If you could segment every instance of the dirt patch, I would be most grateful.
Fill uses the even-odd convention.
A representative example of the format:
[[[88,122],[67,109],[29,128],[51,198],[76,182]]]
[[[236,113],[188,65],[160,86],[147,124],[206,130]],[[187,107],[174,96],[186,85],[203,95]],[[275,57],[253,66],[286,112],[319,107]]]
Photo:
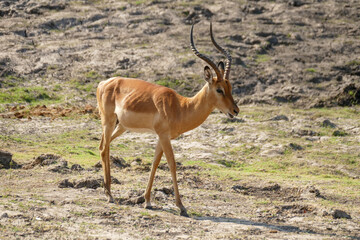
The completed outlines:
[[[59,182],[58,185],[59,188],[77,188],[75,189],[83,188],[87,188],[96,189],[103,186],[103,178],[93,179],[95,178],[85,178],[87,179],[77,180],[73,180],[65,179]],[[111,180],[112,184],[120,184],[120,181],[116,178],[115,177],[111,177]]]
[[[15,106],[11,108],[5,113],[0,113],[0,117],[5,118],[15,118],[19,119],[26,118],[30,120],[34,117],[38,117],[39,116],[44,117],[48,117],[52,119],[63,117],[67,117],[76,114],[88,114],[95,117],[95,118],[99,118],[98,112],[96,111],[96,107],[90,105],[86,105],[83,107],[77,107],[65,108],[60,106],[56,106],[36,105],[38,106],[28,108],[22,105],[20,106]]]
[[[254,186],[246,184],[238,185],[233,185],[232,190],[240,194],[265,198],[276,199],[282,199],[288,202],[290,202],[307,199],[314,198],[321,198],[325,199],[325,197],[321,194],[319,190],[312,186],[304,188],[300,188],[296,187],[297,188],[282,187],[276,183],[270,184],[263,184],[263,186]]]
[[[316,107],[323,107],[344,106],[351,106],[360,104],[360,86],[356,83],[351,83],[341,88],[337,91],[336,92],[331,94],[326,100],[321,100],[313,105],[311,106]]]
[[[61,158],[61,156],[52,154],[41,154],[41,155],[35,158],[32,162],[28,163],[23,166],[23,169],[31,169],[37,166],[47,166],[58,163],[58,162]]]

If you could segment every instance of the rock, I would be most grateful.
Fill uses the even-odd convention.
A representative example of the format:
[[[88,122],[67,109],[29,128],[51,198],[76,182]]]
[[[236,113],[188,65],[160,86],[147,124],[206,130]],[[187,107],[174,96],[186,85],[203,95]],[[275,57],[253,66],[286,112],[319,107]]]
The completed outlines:
[[[288,117],[284,115],[278,115],[270,119],[268,120],[270,121],[281,121],[279,120],[289,121]]]
[[[270,45],[271,43],[271,46],[277,45],[278,43],[279,42],[277,37],[275,36],[269,36],[266,40]]]
[[[35,14],[39,15],[44,13],[46,11],[51,10],[58,11],[63,10],[67,7],[66,6],[65,4],[41,4],[31,7],[29,7],[25,9],[25,12],[29,14]]]
[[[244,123],[245,121],[245,120],[238,118],[223,118],[221,122],[225,124],[228,123]]]
[[[344,211],[336,209],[332,214],[332,217],[335,219],[345,218],[346,219],[352,219],[350,215]]]
[[[120,157],[116,157],[110,156],[110,157],[111,166],[114,167],[121,168],[119,169],[125,168],[130,166],[124,159]]]
[[[10,169],[16,169],[22,167],[14,161],[12,159],[12,154],[8,152],[0,150],[0,170],[1,168]]]
[[[289,146],[292,150],[298,151],[299,150],[303,150],[303,147],[295,143],[290,143]]]
[[[110,161],[111,167],[121,168],[119,169],[125,168],[130,166],[131,165],[127,163],[124,159],[120,157],[110,156]],[[102,168],[102,164],[101,161],[99,161],[93,166],[96,168]]]
[[[249,13],[252,14],[262,14],[264,12],[265,8],[261,6],[255,6],[247,5],[243,8],[243,12]]]
[[[2,214],[1,213],[0,219],[7,218],[9,218],[9,216],[6,212]]]
[[[135,197],[127,200],[123,202],[124,204],[133,205],[137,204],[141,204],[145,202],[145,200],[144,196],[138,196],[140,197]]]
[[[173,187],[168,187],[170,188],[164,187],[163,188],[157,189],[154,190],[156,191],[160,191],[167,195],[174,194],[174,190]]]
[[[230,40],[237,42],[242,42],[243,40],[243,36],[241,35],[232,35],[231,37],[230,35]]]
[[[132,66],[136,64],[136,61],[130,61],[130,59],[128,58],[124,58],[122,59],[117,61],[116,65],[119,66],[120,69],[128,69],[132,67]]]
[[[62,174],[66,174],[71,172],[71,171],[68,167],[68,162],[63,160],[64,161],[60,161],[59,164],[53,167],[48,169],[49,171],[53,172],[57,172]]]
[[[275,191],[280,190],[281,186],[275,183],[276,184],[274,184],[267,186],[263,187],[262,190],[265,191]]]
[[[338,130],[334,131],[332,135],[335,136],[344,137],[342,136],[347,136],[348,135],[345,131],[341,130]]]
[[[323,127],[336,128],[337,127],[336,124],[333,123],[329,120],[327,119],[323,121],[321,126]]]
[[[114,184],[121,184],[121,182],[116,178],[112,176],[111,177],[111,183]],[[104,181],[102,179],[99,181]]]
[[[182,12],[186,15],[187,15],[185,19],[184,18],[184,23],[187,24],[192,24],[197,22],[203,17],[207,19],[209,19],[214,15],[209,9],[201,7],[202,6],[195,6],[193,10],[194,11],[188,12]]]
[[[137,166],[142,164],[142,159],[141,158],[137,158],[135,159],[131,162],[131,166]]]
[[[81,167],[82,166],[78,164],[74,164],[71,166],[71,170],[74,171],[83,171],[84,169],[85,168]]]
[[[58,185],[59,188],[70,188],[74,187],[74,183],[69,181],[68,179],[65,179],[61,181]]]
[[[164,192],[160,191],[156,191],[154,195],[155,200],[159,201],[163,201],[167,200],[167,196]]]
[[[262,145],[261,151],[259,155],[263,157],[272,157],[282,155],[284,154],[284,150],[285,150],[283,145],[273,145],[269,143]]]
[[[302,41],[303,39],[303,37],[298,33],[292,33],[291,35],[291,39],[296,39],[294,40]]]
[[[289,0],[288,3],[288,5],[296,7],[299,7],[305,4],[302,0]]]
[[[95,189],[101,187],[100,180],[96,179],[84,179],[86,180],[81,180],[76,182],[74,186],[74,188],[90,188]]]
[[[299,136],[318,136],[319,134],[309,129],[294,129],[293,128],[292,133]]]
[[[51,165],[57,163],[57,162],[61,157],[57,155],[51,154],[41,154],[41,155],[37,157],[33,160],[34,161],[23,166],[24,169],[31,169],[38,165],[42,166],[46,166]]]
[[[102,164],[101,161],[99,161],[93,166],[96,168],[102,168]]]
[[[315,197],[321,198],[325,199],[326,198],[322,195],[321,195],[320,191],[313,186],[312,186],[310,187],[309,188],[309,193],[311,193],[315,195]]]
[[[249,187],[241,185],[235,185],[231,188],[236,192],[242,193],[240,192],[245,191],[249,189]]]

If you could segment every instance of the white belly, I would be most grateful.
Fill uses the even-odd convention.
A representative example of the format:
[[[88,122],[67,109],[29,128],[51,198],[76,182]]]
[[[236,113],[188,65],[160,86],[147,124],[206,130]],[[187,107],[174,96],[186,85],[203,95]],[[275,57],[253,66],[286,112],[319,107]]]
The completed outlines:
[[[125,127],[125,129],[131,131],[131,132],[144,133],[154,133],[156,132],[151,129],[145,128],[133,128]]]

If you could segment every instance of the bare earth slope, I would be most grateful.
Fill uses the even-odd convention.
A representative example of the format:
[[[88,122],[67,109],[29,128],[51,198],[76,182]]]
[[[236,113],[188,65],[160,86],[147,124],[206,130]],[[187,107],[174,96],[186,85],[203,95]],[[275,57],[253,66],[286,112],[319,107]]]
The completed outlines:
[[[345,100],[340,100],[340,105],[350,105],[359,102],[360,55],[359,22],[360,3],[356,0],[346,1],[327,0],[227,1],[128,1],[42,1],[20,0],[18,1],[1,1],[0,6],[0,73],[2,87],[35,85],[44,86],[51,91],[57,84],[66,89],[76,84],[83,85],[90,84],[97,85],[92,80],[116,75],[137,77],[173,87],[188,95],[202,84],[202,74],[203,62],[193,56],[189,48],[189,36],[190,24],[201,21],[195,28],[195,40],[199,49],[220,61],[220,56],[212,46],[208,35],[210,19],[214,22],[215,33],[220,43],[229,49],[234,59],[234,65],[230,76],[234,83],[234,93],[245,103],[256,102],[272,104],[290,102],[302,107],[336,105],[339,101],[339,93]],[[76,97],[68,92],[67,102],[83,102],[89,94],[82,94]],[[86,101],[94,101],[91,97]]]

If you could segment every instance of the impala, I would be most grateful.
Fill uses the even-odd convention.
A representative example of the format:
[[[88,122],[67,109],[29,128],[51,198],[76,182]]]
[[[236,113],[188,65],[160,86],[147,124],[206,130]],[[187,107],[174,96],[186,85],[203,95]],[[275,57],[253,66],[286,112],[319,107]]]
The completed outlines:
[[[158,135],[158,141],[156,147],[150,175],[145,195],[145,208],[151,208],[150,196],[156,170],[164,152],[170,170],[174,189],[176,204],[179,208],[182,216],[188,216],[186,210],[181,201],[177,183],[176,170],[176,164],[172,147],[171,140],[176,138],[181,134],[195,128],[204,122],[211,112],[216,108],[231,118],[238,114],[239,110],[232,96],[232,88],[229,80],[229,76],[231,64],[231,57],[229,53],[217,44],[213,36],[212,29],[212,25],[210,22],[210,36],[213,44],[222,54],[226,56],[226,67],[222,61],[217,65],[206,56],[198,52],[194,44],[193,37],[193,31],[194,25],[192,25],[190,33],[190,42],[193,53],[208,64],[214,71],[216,75],[214,78],[211,70],[207,65],[204,69],[204,74],[206,82],[202,89],[193,97],[188,98],[180,95],[173,90],[166,87],[147,82],[142,80],[129,78],[116,77],[100,82],[97,89],[97,100],[101,118],[102,130],[103,130],[99,149],[101,153],[102,165],[104,173],[104,181],[105,193],[109,202],[114,202],[110,189],[111,182],[110,173],[110,142],[127,130],[138,132],[151,132]]]

